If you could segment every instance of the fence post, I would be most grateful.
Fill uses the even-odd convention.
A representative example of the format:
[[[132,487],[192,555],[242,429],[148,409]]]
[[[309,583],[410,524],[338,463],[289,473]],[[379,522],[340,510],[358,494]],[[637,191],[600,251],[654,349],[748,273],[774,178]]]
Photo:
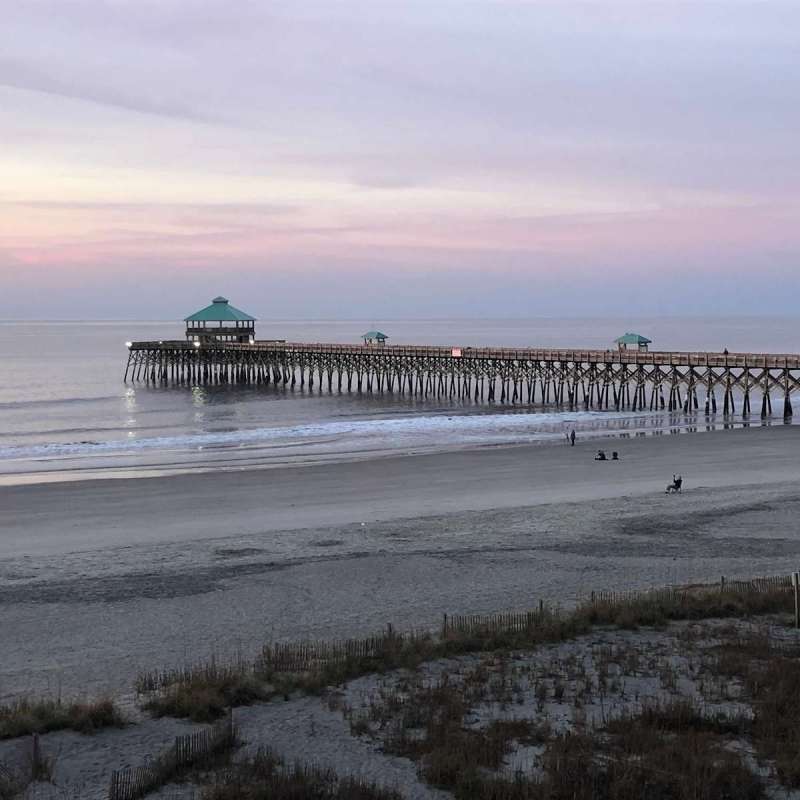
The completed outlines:
[[[721,578],[720,584],[721,588],[720,591],[724,593],[725,587],[725,578],[724,574]]]
[[[792,582],[794,594],[795,622],[795,628],[800,630],[800,572],[796,571],[792,573]]]
[[[40,746],[38,733],[33,733],[32,737],[31,776],[32,781],[38,781],[40,769]]]
[[[442,629],[443,633],[443,637],[447,637],[448,627],[448,617],[447,613],[443,613],[443,625]]]

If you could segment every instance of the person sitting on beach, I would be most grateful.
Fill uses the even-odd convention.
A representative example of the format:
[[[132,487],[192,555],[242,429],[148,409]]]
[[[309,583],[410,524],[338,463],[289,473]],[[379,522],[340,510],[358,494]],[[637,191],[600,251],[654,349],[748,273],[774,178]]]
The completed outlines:
[[[606,461],[607,457],[604,451],[602,450],[598,450],[596,457],[595,455],[595,460],[600,461]]]
[[[677,475],[673,474],[673,480],[671,484],[667,485],[666,489],[666,493],[680,493],[682,486],[682,476]]]
[[[615,461],[619,461],[619,455],[617,451],[613,451],[612,454],[611,460]]]

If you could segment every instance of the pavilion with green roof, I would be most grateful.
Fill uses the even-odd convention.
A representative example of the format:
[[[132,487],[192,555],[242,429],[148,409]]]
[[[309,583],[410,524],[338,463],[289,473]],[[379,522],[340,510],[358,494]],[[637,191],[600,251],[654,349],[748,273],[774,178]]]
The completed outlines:
[[[635,348],[639,351],[646,352],[648,349],[648,345],[652,343],[652,341],[646,337],[636,333],[631,333],[629,332],[614,340],[620,350],[626,350],[630,348]]]
[[[226,297],[218,296],[206,307],[185,318],[186,326],[186,340],[197,342],[234,342],[245,343],[252,342],[255,337],[255,318],[231,305]]]
[[[374,344],[385,345],[388,336],[380,331],[376,330],[366,331],[362,336],[365,345],[370,344]]]

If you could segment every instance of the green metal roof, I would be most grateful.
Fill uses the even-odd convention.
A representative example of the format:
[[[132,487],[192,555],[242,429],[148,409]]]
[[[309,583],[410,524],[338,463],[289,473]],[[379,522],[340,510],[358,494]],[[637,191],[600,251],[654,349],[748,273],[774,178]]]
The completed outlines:
[[[232,306],[226,298],[219,296],[212,301],[212,304],[185,318],[186,322],[247,321],[255,321],[255,318]]]
[[[389,337],[385,334],[379,331],[372,330],[374,331],[369,331],[362,335],[362,338],[367,339],[388,339]]]
[[[615,343],[620,344],[649,344],[653,342],[651,340],[639,334],[629,332],[615,340]]]

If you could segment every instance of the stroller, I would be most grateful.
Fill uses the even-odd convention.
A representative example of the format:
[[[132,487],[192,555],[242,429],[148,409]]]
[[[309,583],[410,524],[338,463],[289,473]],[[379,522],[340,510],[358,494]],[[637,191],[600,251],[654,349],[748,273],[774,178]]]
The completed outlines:
[[[673,479],[672,483],[667,485],[666,489],[666,493],[682,493],[682,476],[673,474]]]

